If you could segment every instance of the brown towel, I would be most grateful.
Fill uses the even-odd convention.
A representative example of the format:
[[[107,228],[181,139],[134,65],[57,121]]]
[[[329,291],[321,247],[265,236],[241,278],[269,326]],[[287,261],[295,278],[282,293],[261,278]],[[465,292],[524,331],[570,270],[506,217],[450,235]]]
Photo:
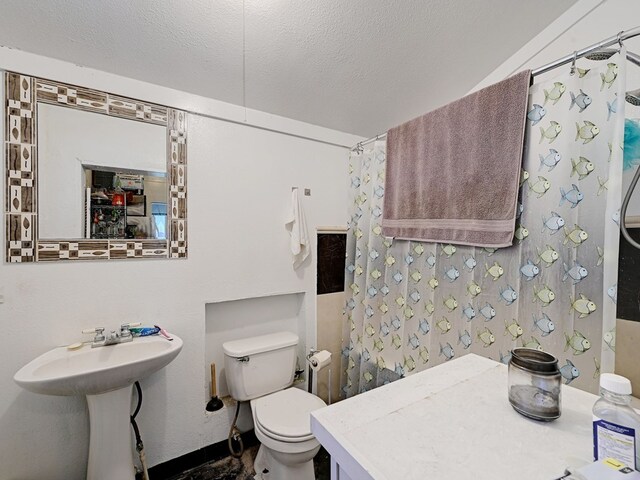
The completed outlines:
[[[384,235],[404,239],[490,247],[504,247],[512,244],[515,224],[520,171],[522,160],[530,70],[526,70],[498,83],[476,92],[388,131],[387,138],[387,160],[382,228]]]

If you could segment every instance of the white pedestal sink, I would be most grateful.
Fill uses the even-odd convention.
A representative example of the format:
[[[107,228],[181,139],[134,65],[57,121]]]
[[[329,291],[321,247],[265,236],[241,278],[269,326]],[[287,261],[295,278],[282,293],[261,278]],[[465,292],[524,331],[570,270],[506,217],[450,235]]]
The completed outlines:
[[[133,383],[161,369],[173,360],[182,349],[183,340],[173,335],[173,342],[159,336],[135,338],[130,342],[95,348],[86,345],[77,350],[69,350],[64,347],[56,348],[35,359],[16,373],[14,379],[18,385],[32,392],[43,394],[68,396],[85,395],[88,403],[90,420],[90,438],[87,480],[134,480],[132,437],[130,427],[131,392]]]

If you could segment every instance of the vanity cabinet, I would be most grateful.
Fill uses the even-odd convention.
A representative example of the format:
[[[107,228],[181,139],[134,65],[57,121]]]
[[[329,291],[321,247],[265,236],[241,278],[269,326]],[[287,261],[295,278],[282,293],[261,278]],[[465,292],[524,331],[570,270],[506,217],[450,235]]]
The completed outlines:
[[[547,423],[530,420],[515,412],[509,403],[507,395],[507,370],[506,365],[472,354],[462,357],[358,395],[311,413],[311,430],[331,456],[332,480],[365,480],[374,479],[431,480],[471,478],[478,480],[514,479],[525,480],[551,479],[561,477],[566,467],[578,467],[592,462],[592,407],[598,396],[562,384],[562,414],[559,419]]]

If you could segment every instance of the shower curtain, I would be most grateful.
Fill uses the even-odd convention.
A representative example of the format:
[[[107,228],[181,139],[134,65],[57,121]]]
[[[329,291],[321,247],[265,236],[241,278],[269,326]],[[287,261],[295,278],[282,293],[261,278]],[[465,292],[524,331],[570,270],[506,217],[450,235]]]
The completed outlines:
[[[348,397],[472,352],[508,364],[512,348],[522,346],[544,350],[558,357],[564,382],[596,393],[600,372],[613,371],[615,343],[616,293],[624,118],[625,66],[624,51],[605,62],[582,61],[572,76],[565,68],[556,77],[533,85],[530,90],[517,225],[513,247],[494,249],[395,240],[383,237],[380,224],[384,194],[385,141],[377,141],[363,151],[352,151],[349,163],[349,228],[346,265],[346,298],[342,358],[342,395]]]

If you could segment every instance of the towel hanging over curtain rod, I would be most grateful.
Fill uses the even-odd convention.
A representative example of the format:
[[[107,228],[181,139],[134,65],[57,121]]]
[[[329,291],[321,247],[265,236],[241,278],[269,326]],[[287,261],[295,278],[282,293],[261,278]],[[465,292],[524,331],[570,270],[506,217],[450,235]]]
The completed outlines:
[[[616,44],[621,44],[623,41],[640,35],[640,26],[619,33],[582,49],[574,52],[536,69],[532,70],[531,75],[534,77],[549,71],[560,66],[571,63],[577,58],[581,58],[596,51],[601,50]],[[382,138],[386,137],[386,132],[357,143],[351,150],[361,149],[364,145]],[[640,66],[640,57],[630,52],[627,56],[628,59]]]

